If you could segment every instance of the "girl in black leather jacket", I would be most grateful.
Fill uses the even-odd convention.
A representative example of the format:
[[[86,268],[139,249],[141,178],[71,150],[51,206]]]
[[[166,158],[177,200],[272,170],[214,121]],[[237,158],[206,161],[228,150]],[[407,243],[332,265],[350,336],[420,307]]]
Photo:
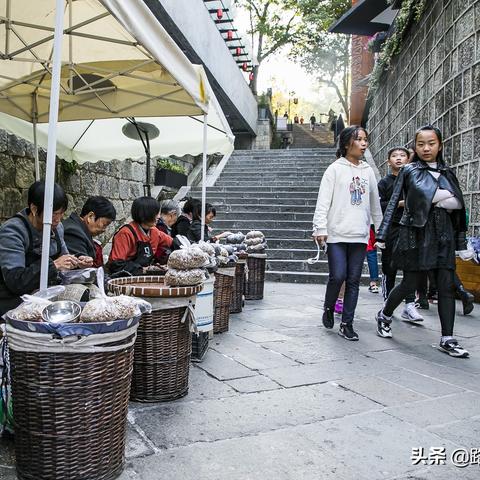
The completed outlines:
[[[400,198],[403,192],[405,204],[399,227],[399,233],[393,249],[393,257],[396,261],[396,267],[404,271],[402,282],[391,291],[382,310],[376,315],[378,335],[388,338],[392,336],[390,324],[394,310],[406,296],[414,291],[420,277],[426,271],[433,271],[439,290],[438,308],[442,331],[439,349],[454,357],[468,357],[468,352],[460,346],[453,336],[453,331],[455,316],[455,288],[454,283],[455,261],[455,250],[466,250],[466,216],[464,199],[457,179],[453,171],[444,163],[442,155],[442,135],[438,128],[431,126],[424,126],[416,132],[414,144],[415,154],[411,163],[403,168],[397,179],[392,196],[385,212],[384,218],[376,237],[378,244],[382,248],[386,239]]]

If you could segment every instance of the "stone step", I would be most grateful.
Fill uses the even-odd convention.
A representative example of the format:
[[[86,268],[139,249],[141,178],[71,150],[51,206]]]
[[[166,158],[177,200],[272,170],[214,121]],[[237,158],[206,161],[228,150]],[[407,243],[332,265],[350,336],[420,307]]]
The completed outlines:
[[[221,176],[227,175],[230,176],[240,176],[244,177],[246,175],[265,175],[281,177],[286,177],[293,176],[298,177],[314,175],[317,176],[325,174],[325,169],[316,168],[302,169],[304,168],[294,169],[285,169],[283,170],[274,168],[268,169],[253,168],[255,169],[242,168],[244,169],[234,169],[236,170],[225,169],[222,171]]]
[[[311,181],[311,183],[305,184],[303,182],[306,180],[291,180],[279,181],[277,180],[271,181],[260,178],[256,180],[242,180],[241,182],[242,186],[247,187],[261,187],[266,186],[273,187],[277,190],[282,190],[282,187],[299,187],[298,183],[302,183],[302,186],[308,188],[319,188],[320,181],[317,182]],[[238,186],[239,181],[231,180],[218,180],[215,185],[219,187],[231,187]]]
[[[277,271],[267,271],[265,277],[267,281],[281,282],[292,283],[305,283],[326,284],[328,281],[328,273],[318,272],[313,273],[311,272],[299,272]],[[363,274],[361,278],[361,285],[368,285],[370,281],[368,274]]]
[[[312,242],[311,238],[312,232],[311,221],[308,230],[300,230],[294,231],[290,228],[275,228],[265,227],[262,225],[258,225],[253,222],[247,221],[246,220],[245,225],[239,224],[242,226],[235,226],[229,225],[228,227],[223,225],[221,226],[217,225],[218,221],[213,223],[214,234],[222,233],[224,231],[238,231],[247,232],[251,230],[261,230],[264,234],[268,243],[270,238],[275,239],[284,239],[295,240],[308,239]]]
[[[271,242],[270,240],[268,243],[268,260],[277,259],[284,259],[282,260],[293,259],[300,260],[310,258],[316,256],[316,248],[313,242],[310,242],[312,248],[292,248],[288,249],[274,248],[270,248]]]
[[[278,186],[264,185],[247,186],[243,185],[238,185],[238,183],[234,186],[216,186],[207,188],[207,193],[221,193],[242,192],[249,193],[249,195],[266,193],[287,194],[288,192],[292,192],[303,195],[305,193],[314,193],[318,194],[319,186],[318,184],[313,186],[302,185],[290,186],[282,186],[280,189]],[[195,188],[190,191],[193,192],[201,192],[200,188]]]
[[[277,168],[286,170],[290,169],[313,168],[322,168],[326,169],[332,163],[332,159],[324,160],[315,159],[309,160],[294,160],[282,162],[266,162],[260,159],[257,161],[247,160],[249,161],[228,162],[225,167],[226,169],[235,168],[263,168],[270,169]]]
[[[279,211],[262,211],[262,217],[266,218],[270,221],[274,221],[277,223],[282,223],[285,221],[291,221],[312,222],[313,216],[313,210],[309,208],[306,212],[299,212],[295,209],[293,212]],[[215,221],[215,226],[219,222],[239,220],[244,220],[257,221],[259,216],[257,212],[250,210],[236,210],[226,211],[221,208],[217,208],[217,215]],[[260,219],[259,223],[264,221]]]
[[[313,172],[308,174],[294,174],[284,175],[273,172],[268,173],[264,172],[251,171],[248,172],[232,174],[228,173],[224,173],[217,179],[216,185],[223,181],[237,181],[235,182],[253,181],[274,182],[280,184],[288,182],[296,182],[319,183],[324,173],[317,173]]]
[[[295,152],[291,152],[290,150],[279,149],[261,150],[236,150],[232,153],[232,157],[241,156],[250,156],[254,155],[263,157],[276,156],[281,156],[285,157],[294,156],[301,156],[329,154],[335,154],[336,149],[332,147],[330,148],[324,147],[322,148],[307,148],[299,150]]]
[[[312,220],[308,221],[286,220],[269,220],[241,219],[223,220],[225,219],[216,219],[212,226],[216,232],[220,231],[237,230],[245,231],[254,230],[260,230],[264,231],[270,229],[288,229],[297,231],[298,230],[308,230],[311,235],[312,228]]]
[[[328,273],[328,262],[325,258],[314,264],[308,264],[305,260],[314,256],[309,254],[307,256],[301,259],[268,259],[266,267],[268,271],[284,271],[297,272]],[[362,273],[368,275],[368,264],[364,262]],[[267,255],[270,254],[268,250]]]
[[[257,198],[227,197],[224,195],[221,194],[217,195],[207,195],[207,201],[213,203],[217,206],[228,206],[230,211],[241,210],[246,210],[252,208],[260,212],[267,208],[270,211],[281,211],[284,206],[288,212],[291,208],[314,208],[316,204],[316,196],[311,198]]]
[[[258,213],[259,213],[270,218],[270,213],[277,215],[282,214],[308,214],[313,217],[315,206],[314,205],[290,205],[250,204],[233,204],[231,203],[225,204],[214,202],[210,202],[216,207],[218,219],[220,213],[232,213],[239,219],[238,214],[246,215],[244,214],[256,215],[258,218]]]
[[[292,238],[292,234],[289,236],[283,238],[270,236],[267,240],[269,249],[276,249],[285,251],[292,250],[308,250],[311,248],[316,251],[316,247],[311,237],[311,230],[308,237],[300,238]]]
[[[212,193],[207,190],[207,200],[211,200],[222,204],[235,203],[249,204],[254,203],[263,204],[265,203],[288,204],[292,201],[292,203],[300,203],[315,204],[318,194],[316,191],[310,192],[301,192],[302,196],[301,197],[295,192],[281,192],[277,193],[271,192],[250,192],[246,193],[238,192],[224,192]],[[201,198],[201,192],[195,191],[190,191],[189,196],[197,198]]]

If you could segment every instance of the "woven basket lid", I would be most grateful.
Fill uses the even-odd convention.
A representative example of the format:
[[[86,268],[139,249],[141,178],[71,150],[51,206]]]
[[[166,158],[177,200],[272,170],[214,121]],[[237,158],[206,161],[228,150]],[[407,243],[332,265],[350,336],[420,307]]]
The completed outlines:
[[[108,290],[117,295],[121,294],[140,297],[186,297],[194,295],[198,293],[202,290],[203,285],[170,287],[165,285],[163,276],[150,276],[135,276],[112,279],[108,281]]]

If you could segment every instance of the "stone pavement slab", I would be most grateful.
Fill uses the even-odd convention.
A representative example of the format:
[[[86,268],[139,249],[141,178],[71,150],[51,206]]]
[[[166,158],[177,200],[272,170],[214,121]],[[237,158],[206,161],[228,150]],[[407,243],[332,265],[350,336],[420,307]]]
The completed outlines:
[[[421,326],[400,321],[401,308],[397,310],[393,326],[394,338],[390,340],[376,336],[374,316],[382,304],[381,296],[370,294],[365,287],[361,288],[355,323],[360,342],[347,342],[337,335],[339,317],[333,330],[324,330],[321,321],[325,286],[266,283],[264,301],[247,302],[243,313],[231,315],[230,332],[215,336],[203,362],[191,366],[188,396],[173,402],[153,404],[131,403],[128,418],[126,466],[120,480],[455,480],[479,480],[480,465],[457,469],[448,457],[446,465],[412,464],[412,448],[445,447],[448,455],[457,447],[480,448],[480,306],[469,316],[457,315],[456,332],[472,354],[470,359],[453,359],[433,348],[439,341],[440,329],[436,307],[423,312],[425,320]],[[15,479],[12,442],[0,444],[0,480]]]

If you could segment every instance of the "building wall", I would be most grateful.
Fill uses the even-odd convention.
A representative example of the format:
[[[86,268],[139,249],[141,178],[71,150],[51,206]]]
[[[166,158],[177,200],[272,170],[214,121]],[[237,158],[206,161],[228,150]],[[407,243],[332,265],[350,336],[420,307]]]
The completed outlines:
[[[413,26],[404,41],[401,53],[393,60],[391,69],[381,80],[371,107],[368,126],[371,142],[370,147],[382,175],[387,171],[386,156],[389,148],[396,145],[404,145],[413,139],[416,128],[431,122],[442,130],[444,137],[444,151],[447,162],[454,167],[463,190],[470,217],[470,233],[480,235],[480,0],[429,0],[421,21]]]

